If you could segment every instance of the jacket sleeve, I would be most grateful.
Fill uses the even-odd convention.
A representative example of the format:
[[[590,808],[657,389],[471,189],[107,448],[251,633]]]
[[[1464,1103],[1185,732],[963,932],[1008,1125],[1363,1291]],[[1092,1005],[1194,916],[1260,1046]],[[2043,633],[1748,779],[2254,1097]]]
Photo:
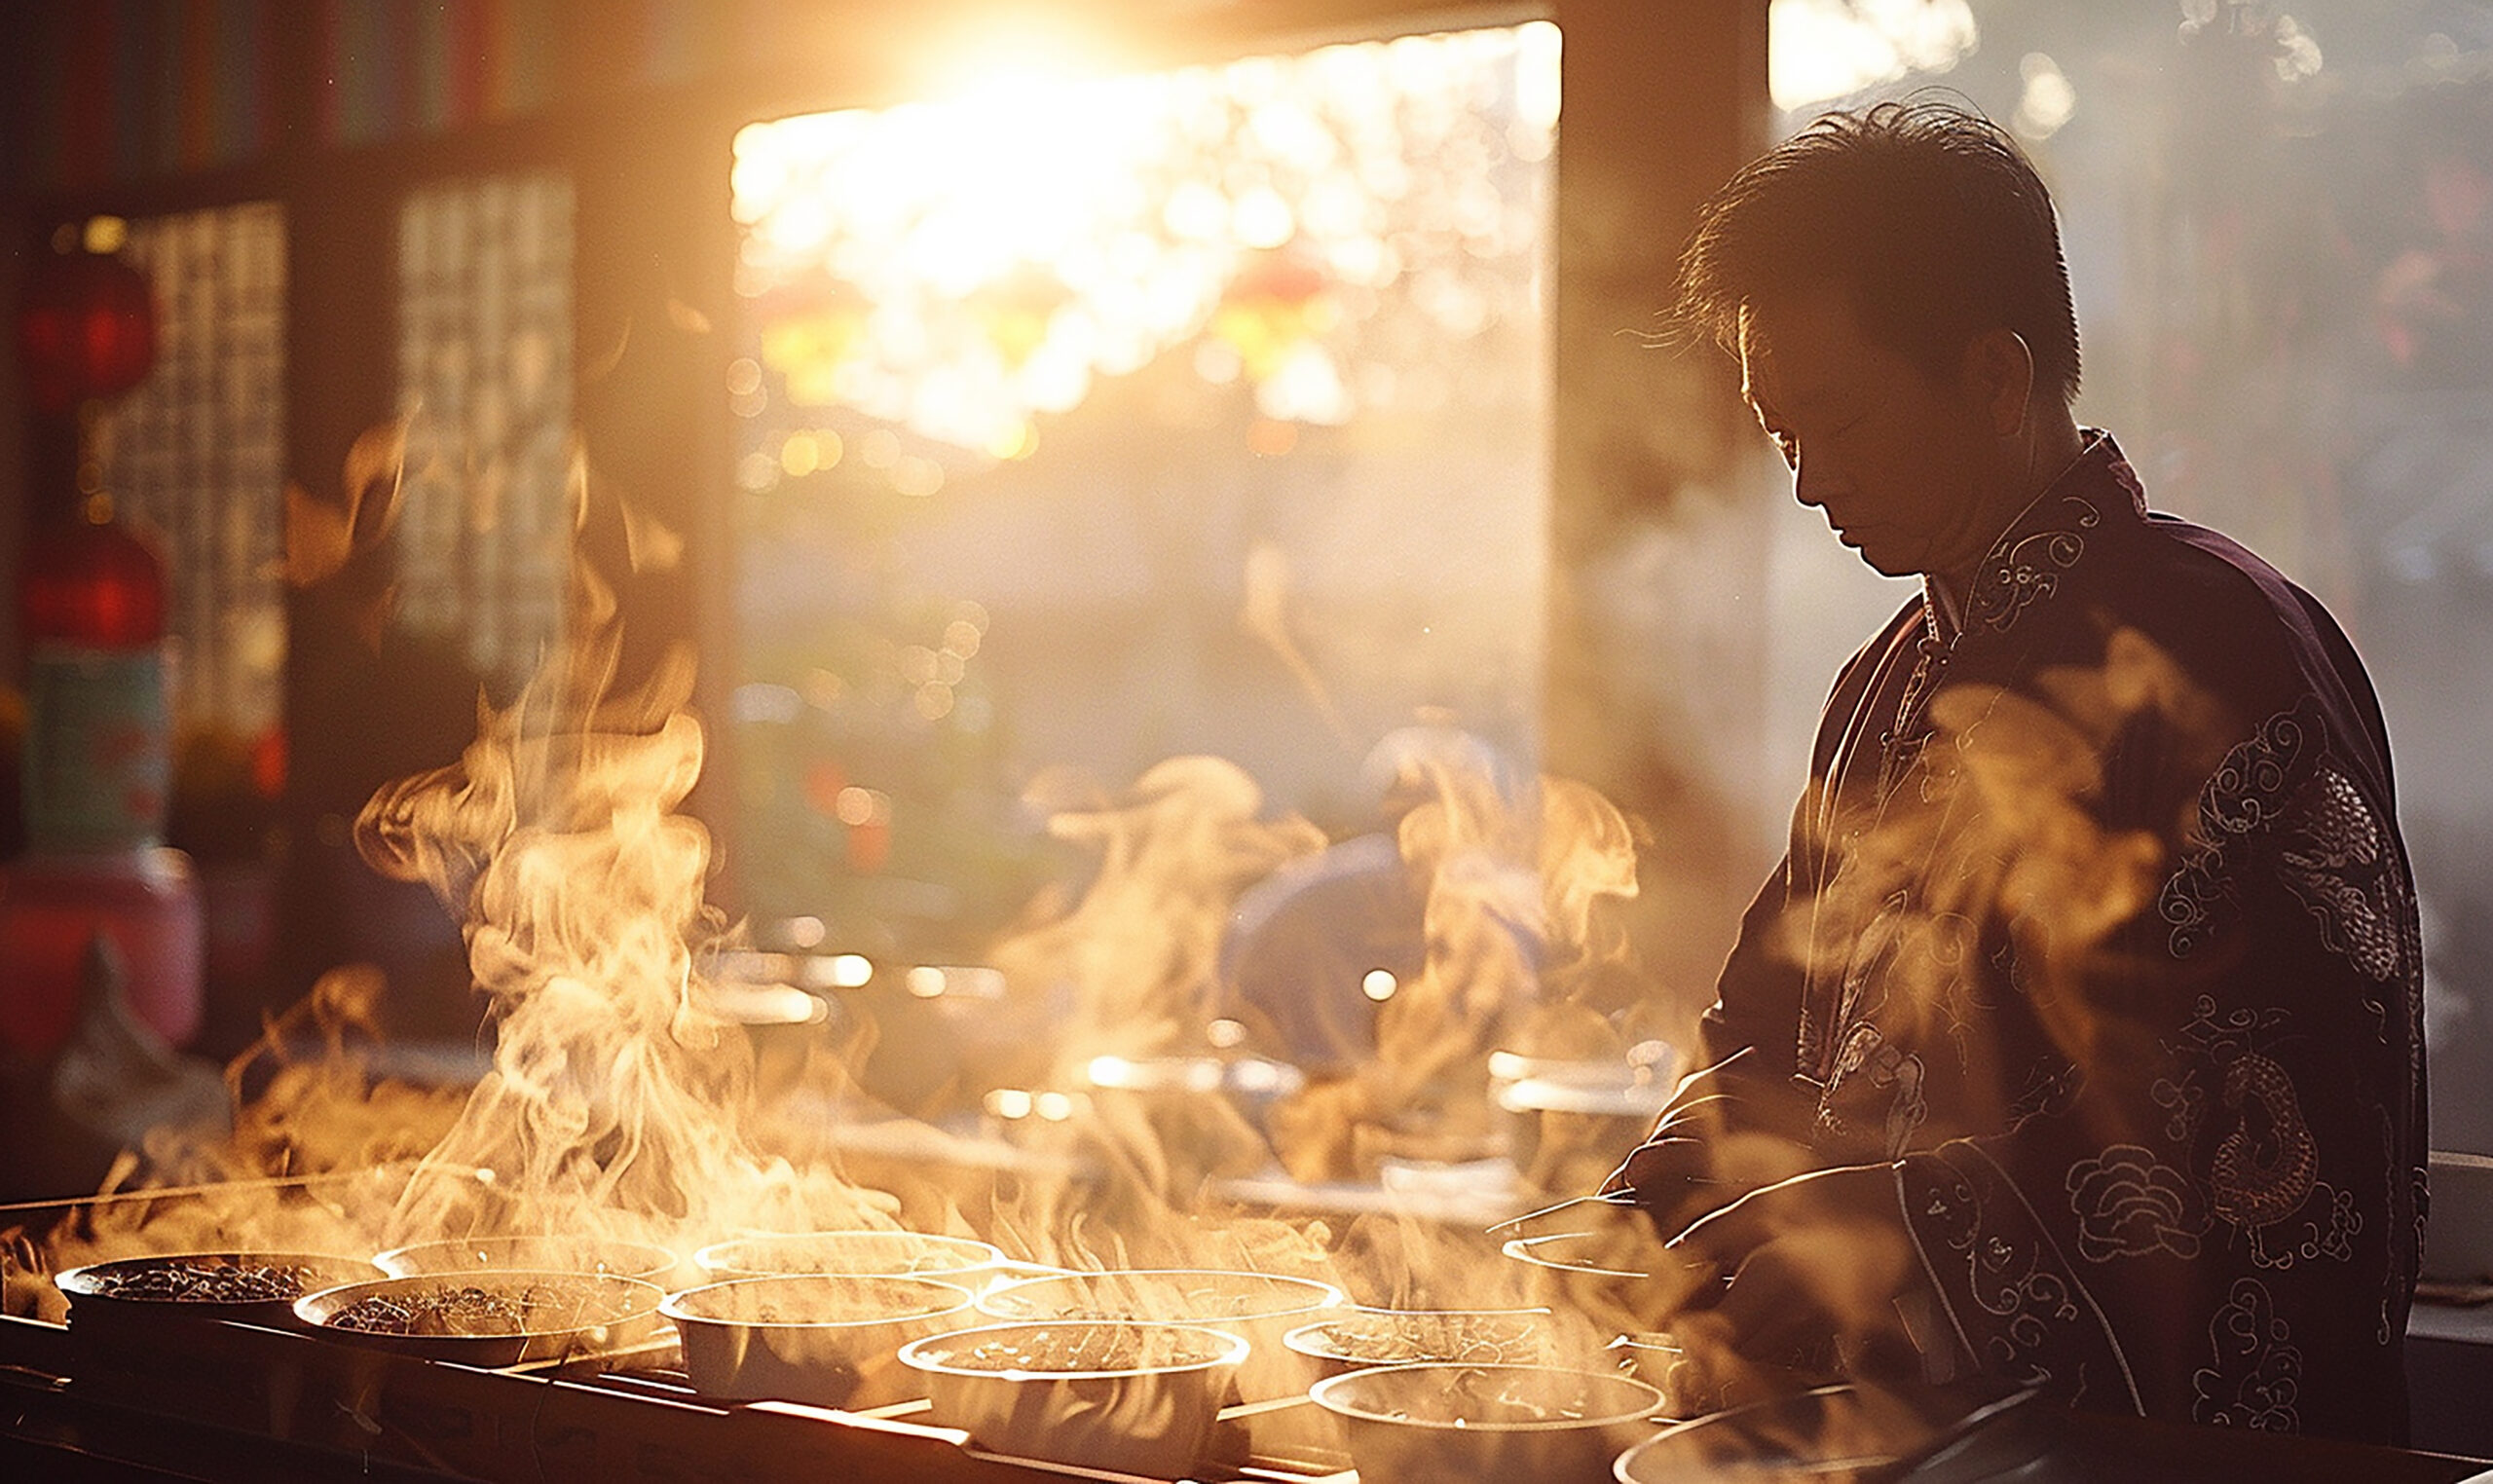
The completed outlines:
[[[2399,1442],[2405,1412],[2399,1347],[2415,1270],[2421,1210],[2421,964],[2413,894],[2395,828],[2384,753],[2319,694],[2303,694],[2245,731],[2203,778],[2184,825],[2144,855],[2157,869],[2085,879],[2070,857],[2065,820],[2033,818],[1964,852],[2001,889],[1990,939],[2027,1040],[1989,1046],[1986,1072],[2001,1090],[2048,1085],[2049,1094],[2007,1109],[1994,1126],[1909,1153],[1895,1163],[1899,1210],[1955,1336],[1982,1370],[2095,1406],[2214,1423]],[[2149,734],[2117,740],[2087,819],[2117,822],[2177,753]],[[2119,924],[2095,935],[2070,929],[2071,905],[2095,903]],[[1967,769],[1987,765],[1977,747],[1958,750]],[[2080,856],[2120,834],[2100,828]]]

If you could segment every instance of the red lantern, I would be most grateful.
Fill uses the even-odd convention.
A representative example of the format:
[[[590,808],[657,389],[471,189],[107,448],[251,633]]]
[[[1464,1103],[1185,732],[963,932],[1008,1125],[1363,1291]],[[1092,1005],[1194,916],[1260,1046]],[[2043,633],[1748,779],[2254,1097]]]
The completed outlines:
[[[115,396],[136,386],[151,368],[155,354],[155,308],[150,282],[137,269],[118,258],[80,250],[38,257],[25,282],[19,316],[19,340],[34,402],[45,413],[65,413],[84,399]]]
[[[133,650],[157,644],[166,634],[167,598],[164,560],[149,542],[121,522],[75,518],[37,530],[28,544],[19,597],[22,631],[30,645],[49,642],[105,650]]]

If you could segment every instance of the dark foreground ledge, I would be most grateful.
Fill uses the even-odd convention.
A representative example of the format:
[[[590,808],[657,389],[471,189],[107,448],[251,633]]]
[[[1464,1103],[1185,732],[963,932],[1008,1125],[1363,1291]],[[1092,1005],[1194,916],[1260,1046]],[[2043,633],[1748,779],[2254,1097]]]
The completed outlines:
[[[772,1404],[724,1407],[636,1393],[619,1381],[390,1364],[304,1336],[226,1326],[220,1360],[169,1347],[149,1375],[79,1376],[79,1347],[63,1328],[36,1321],[0,1318],[0,1479],[258,1481],[595,1478],[606,1484],[713,1477],[994,1484],[1102,1477],[982,1454],[942,1429]],[[2001,1478],[2024,1484],[2161,1484],[2207,1480],[2363,1481],[2366,1484],[2458,1484],[2486,1473],[2487,1465],[2451,1456],[2087,1414],[2029,1399],[1992,1408],[1975,1426],[1945,1428],[1902,1465],[1839,1473],[1766,1475],[1865,1484],[1962,1484]],[[1777,1454],[1775,1419],[1760,1417],[1748,1437],[1729,1417],[1684,1428],[1723,1468],[1672,1467],[1672,1480],[1761,1479],[1756,1465]],[[1243,1461],[1201,1478],[1350,1484],[1352,1473]]]

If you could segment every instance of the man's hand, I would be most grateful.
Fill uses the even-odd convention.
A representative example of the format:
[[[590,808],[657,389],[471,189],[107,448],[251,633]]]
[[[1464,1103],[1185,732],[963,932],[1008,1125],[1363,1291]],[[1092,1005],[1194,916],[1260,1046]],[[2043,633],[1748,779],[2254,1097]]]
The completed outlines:
[[[1705,1216],[1723,1209],[1764,1181],[1728,1176],[1721,1167],[1727,1141],[1693,1132],[1680,1132],[1668,1125],[1636,1149],[1604,1186],[1604,1199],[1633,1203],[1644,1209],[1663,1235],[1679,1233]]]
[[[1755,1051],[1745,1048],[1726,1059],[1683,1078],[1657,1129],[1604,1184],[1605,1198],[1631,1200],[1648,1210],[1664,1233],[1675,1233],[1757,1188],[1790,1177],[1810,1167],[1806,1144],[1789,1128],[1795,1115],[1755,1084]]]
[[[1509,1238],[1507,1253],[1533,1265],[1532,1300],[1582,1317],[1604,1334],[1650,1331],[1688,1306],[1696,1288],[1712,1280],[1711,1270],[1667,1248],[1649,1209],[1619,1198],[1583,1197],[1492,1227],[1491,1236]]]
[[[1659,1257],[1664,1231],[1657,1227],[1653,1214],[1624,1194],[1605,1194],[1573,1198],[1489,1227],[1489,1234],[1502,1239],[1538,1239],[1581,1234],[1589,1246],[1613,1246],[1621,1252],[1643,1248]]]
[[[1871,1351],[1912,1345],[1893,1301],[1916,1281],[1917,1266],[1900,1214],[1893,1168],[1877,1165],[1818,1170],[1759,1189],[1691,1224],[1667,1245],[1684,1258],[1710,1263],[1720,1277],[1719,1300],[1673,1322],[1684,1341],[1725,1347],[1753,1361],[1810,1370],[1853,1370]]]

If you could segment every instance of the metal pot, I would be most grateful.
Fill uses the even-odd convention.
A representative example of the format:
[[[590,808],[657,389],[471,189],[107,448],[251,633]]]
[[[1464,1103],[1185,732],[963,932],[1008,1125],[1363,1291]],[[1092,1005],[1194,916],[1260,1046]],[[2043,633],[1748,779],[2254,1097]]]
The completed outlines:
[[[159,1324],[168,1318],[216,1319],[294,1327],[294,1302],[306,1294],[340,1284],[379,1277],[382,1271],[364,1259],[326,1254],[257,1251],[223,1251],[144,1256],[101,1262],[60,1272],[52,1281],[70,1302],[69,1321],[79,1327]]]
[[[295,1316],[325,1338],[428,1358],[491,1368],[629,1348],[656,1332],[658,1308],[666,1295],[652,1283],[614,1276],[530,1270],[483,1270],[349,1283],[305,1296],[294,1303]]]

